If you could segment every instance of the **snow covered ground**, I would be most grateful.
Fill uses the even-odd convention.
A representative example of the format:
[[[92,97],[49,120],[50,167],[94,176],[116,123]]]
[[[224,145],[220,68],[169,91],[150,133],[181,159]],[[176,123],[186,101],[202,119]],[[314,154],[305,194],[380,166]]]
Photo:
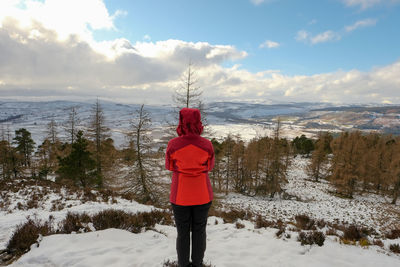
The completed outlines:
[[[264,228],[256,229],[253,222],[238,220],[245,228],[238,229],[234,223],[224,223],[222,218],[212,216],[208,218],[206,262],[218,267],[229,266],[261,266],[294,266],[298,267],[319,266],[376,266],[389,267],[400,266],[400,256],[389,251],[389,244],[400,244],[400,239],[383,240],[384,248],[373,245],[365,247],[341,244],[336,236],[327,236],[323,246],[311,245],[302,246],[297,240],[298,232],[286,229],[287,235],[279,238],[275,235],[278,230],[273,228]],[[33,245],[29,251],[10,266],[141,266],[145,267],[160,266],[167,260],[176,260],[175,242],[176,230],[173,226],[156,225],[155,229],[136,234],[121,229],[110,229],[85,233],[69,234],[57,234],[43,237],[39,246]],[[310,181],[304,171],[308,159],[296,158],[289,173],[289,182],[284,189],[291,195],[296,196],[298,200],[272,199],[257,197],[247,197],[233,193],[218,200],[222,208],[226,210],[237,208],[249,210],[270,220],[294,221],[294,215],[305,214],[313,218],[334,222],[346,222],[369,226],[382,231],[395,226],[399,227],[400,219],[400,207],[388,204],[385,198],[370,194],[356,196],[353,200],[343,199],[331,195],[328,191],[333,189],[324,181],[317,183]],[[112,208],[133,213],[145,211],[150,212],[154,207],[116,197],[103,202],[99,196],[97,201],[83,201],[79,194],[63,189],[58,192],[48,192],[39,202],[37,208],[25,209],[29,200],[25,191],[43,191],[43,187],[31,186],[17,192],[8,192],[7,203],[0,211],[0,250],[5,248],[16,226],[26,220],[26,216],[35,216],[46,221],[51,214],[55,224],[65,218],[67,211],[93,213]],[[59,210],[54,208],[54,203],[61,203]],[[21,202],[22,209],[17,209]]]
[[[273,220],[294,221],[294,216],[300,214],[305,214],[314,219],[323,219],[329,222],[356,224],[374,228],[379,231],[380,230],[395,228],[400,229],[400,206],[390,204],[391,200],[374,194],[355,195],[353,199],[344,199],[335,196],[328,192],[335,190],[327,181],[323,180],[317,183],[310,180],[304,170],[308,163],[308,159],[298,157],[293,162],[288,174],[289,183],[284,186],[287,193],[298,198],[295,200],[276,199],[272,200],[264,197],[248,197],[238,194],[231,193],[221,201],[227,210],[234,208],[250,210],[257,214],[263,215],[266,219]]]
[[[219,267],[269,266],[296,267],[350,266],[393,267],[400,265],[400,257],[386,255],[386,252],[374,248],[364,249],[359,247],[343,245],[329,239],[325,241],[325,245],[321,247],[315,246],[301,246],[294,235],[289,239],[277,239],[275,235],[276,229],[255,229],[251,223],[246,223],[246,228],[236,229],[233,224],[223,224],[221,220],[215,217],[209,217],[207,229],[207,249],[204,261]],[[10,266],[119,266],[123,267],[127,266],[160,267],[165,260],[176,260],[175,244],[176,232],[175,227],[156,225],[157,231],[152,231],[136,234],[117,229],[110,229],[87,233],[64,235],[54,235],[43,238],[39,247],[33,246],[31,251]],[[215,225],[215,219],[220,222]]]

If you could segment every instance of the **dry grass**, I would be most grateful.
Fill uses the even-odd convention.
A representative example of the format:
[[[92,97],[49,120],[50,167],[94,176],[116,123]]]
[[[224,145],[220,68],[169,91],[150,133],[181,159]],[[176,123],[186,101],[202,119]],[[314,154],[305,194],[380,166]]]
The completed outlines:
[[[304,232],[302,231],[299,233],[298,240],[301,244],[302,245],[311,245],[316,244],[319,246],[323,246],[325,240],[325,236],[322,232],[318,231]]]
[[[296,226],[300,229],[305,230],[316,230],[315,223],[315,221],[308,216],[304,214],[300,214],[302,215],[296,215],[295,218],[296,222]]]

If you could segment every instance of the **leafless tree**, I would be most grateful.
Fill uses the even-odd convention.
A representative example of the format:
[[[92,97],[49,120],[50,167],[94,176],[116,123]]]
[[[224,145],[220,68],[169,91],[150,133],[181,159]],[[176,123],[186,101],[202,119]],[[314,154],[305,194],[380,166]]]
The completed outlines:
[[[54,144],[58,141],[58,137],[57,124],[53,117],[53,119],[47,124],[47,136],[49,140],[50,140],[52,144]]]
[[[110,129],[106,126],[104,114],[103,109],[100,104],[98,98],[95,103],[92,107],[92,112],[88,131],[91,138],[95,145],[94,150],[94,155],[96,162],[96,168],[97,174],[99,178],[99,186],[102,186],[102,164],[103,160],[103,144],[110,135],[109,133]]]
[[[68,137],[70,141],[70,145],[74,143],[77,132],[77,128],[80,123],[80,120],[77,113],[77,108],[75,107],[71,107],[71,109],[69,113],[68,119],[64,126],[63,127],[67,134],[67,139]]]
[[[144,105],[142,104],[139,110],[137,110],[134,118],[131,123],[131,130],[128,134],[128,139],[130,143],[134,142],[135,146],[134,153],[135,151],[135,160],[131,170],[128,175],[129,187],[127,191],[135,194],[142,202],[155,202],[157,198],[156,188],[151,168],[153,163],[152,160],[152,153],[151,149],[152,139],[150,135],[151,120],[148,112],[144,109]]]

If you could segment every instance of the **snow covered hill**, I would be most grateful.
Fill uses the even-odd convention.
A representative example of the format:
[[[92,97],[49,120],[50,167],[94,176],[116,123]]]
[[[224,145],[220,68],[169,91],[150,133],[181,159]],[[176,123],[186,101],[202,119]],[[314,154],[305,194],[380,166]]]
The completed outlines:
[[[207,113],[207,120],[213,133],[213,137],[224,138],[228,133],[240,135],[245,141],[254,137],[264,135],[271,135],[275,127],[276,117],[280,116],[283,120],[282,125],[282,136],[292,138],[304,134],[309,137],[322,130],[338,131],[355,128],[367,130],[385,129],[389,132],[394,133],[400,129],[399,108],[392,107],[380,108],[352,108],[334,107],[327,103],[306,103],[268,104],[225,102],[207,103],[206,109]],[[0,103],[0,127],[9,128],[13,133],[16,129],[25,128],[31,132],[36,145],[41,144],[46,134],[46,125],[53,119],[58,123],[60,138],[65,135],[61,126],[65,125],[71,108],[75,107],[81,120],[80,127],[84,130],[89,123],[92,107],[95,101],[90,102],[54,101],[28,102],[2,99]],[[136,104],[124,104],[101,100],[99,104],[103,107],[106,123],[111,130],[111,135],[117,147],[121,147],[125,142],[125,134],[129,128],[129,124],[140,105]],[[149,112],[152,120],[152,134],[155,142],[160,141],[165,134],[165,126],[169,123],[175,123],[176,117],[172,115],[173,109],[170,105],[156,106],[146,105],[145,109]]]
[[[385,234],[389,229],[400,228],[400,206],[387,204],[385,199],[371,194],[359,195],[352,200],[335,197],[330,194],[330,185],[325,182],[317,183],[309,181],[304,171],[308,159],[296,158],[289,175],[289,182],[286,186],[287,198],[277,198],[247,197],[236,194],[219,195],[214,202],[215,210],[208,220],[206,262],[218,267],[231,266],[243,267],[290,266],[302,267],[317,266],[374,266],[391,267],[400,266],[400,256],[390,251],[389,245],[400,243],[400,239],[386,239]],[[32,246],[30,250],[10,266],[141,266],[145,267],[162,266],[165,261],[176,261],[175,243],[176,231],[173,225],[156,224],[153,229],[134,233],[120,229],[96,230],[92,225],[89,232],[45,236]],[[26,182],[23,187],[14,187],[10,190],[0,192],[0,251],[5,247],[17,225],[26,221],[27,216],[45,220],[52,216],[54,226],[65,218],[68,212],[93,214],[108,209],[120,210],[132,213],[148,212],[156,208],[127,200],[118,196],[108,196],[101,193],[72,191],[65,187],[55,188],[40,184]],[[317,222],[315,228],[327,235],[323,246],[313,245],[301,245],[297,238],[301,232],[313,232],[306,230],[299,230],[295,215],[306,215]],[[335,235],[328,234],[333,225],[348,225],[353,224],[372,228],[376,231],[367,237],[368,245],[361,246],[361,242],[347,243],[339,237],[343,234],[339,229]],[[222,216],[222,212],[230,212],[234,210],[252,214],[249,219],[234,219],[231,223]],[[275,226],[260,227],[255,216],[281,225],[278,230]],[[327,224],[320,224],[323,219]]]

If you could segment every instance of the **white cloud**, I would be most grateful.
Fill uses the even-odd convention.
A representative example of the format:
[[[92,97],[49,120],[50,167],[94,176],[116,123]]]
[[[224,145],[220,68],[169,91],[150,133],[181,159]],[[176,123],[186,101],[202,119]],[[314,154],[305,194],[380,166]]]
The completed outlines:
[[[378,20],[374,19],[369,18],[367,19],[361,20],[356,22],[352,25],[346,26],[345,29],[348,32],[350,32],[362,27],[372,26],[376,25],[377,21]]]
[[[263,43],[259,45],[261,46],[258,47],[263,48],[276,48],[280,46],[280,43],[269,40],[267,40]]]
[[[266,1],[264,0],[249,0],[255,5],[259,5],[263,3],[264,2]]]
[[[341,39],[341,35],[339,33],[329,30],[318,34],[313,36],[312,34],[304,30],[299,30],[301,31],[298,31],[295,37],[296,40],[299,41],[312,44],[314,45],[315,44],[332,41],[336,41]]]
[[[0,64],[1,95],[56,95],[60,96],[69,94],[80,95],[91,95],[118,96],[129,95],[133,97],[146,95],[143,90],[150,88],[148,96],[151,100],[159,101],[170,94],[169,88],[166,84],[178,79],[187,66],[188,59],[192,60],[199,69],[226,61],[240,59],[247,56],[246,52],[236,50],[233,46],[225,45],[214,45],[204,42],[191,43],[178,40],[170,40],[155,42],[138,42],[133,44],[123,38],[98,43],[85,41],[75,35],[71,35],[64,40],[60,40],[55,30],[48,29],[38,23],[33,23],[26,27],[21,27],[16,19],[8,17],[2,21],[0,32],[0,43],[2,48]]]
[[[330,30],[329,30],[312,37],[311,38],[310,40],[312,44],[323,43],[323,42],[334,41],[341,39],[341,36],[337,33]]]
[[[341,39],[343,34],[345,33],[349,33],[359,28],[364,27],[376,25],[377,21],[378,20],[374,19],[370,18],[358,21],[351,25],[347,26],[345,26],[343,30],[336,32],[337,31],[328,30],[324,32],[314,35],[313,35],[309,32],[305,30],[299,30],[294,38],[298,41],[311,44],[313,45],[326,42],[337,41]]]
[[[31,27],[34,23],[39,23],[48,29],[55,30],[60,40],[64,40],[74,33],[82,39],[87,41],[92,40],[92,30],[109,29],[107,30],[115,29],[113,20],[124,13],[124,11],[119,10],[112,16],[111,16],[102,0],[47,0],[43,1],[33,0],[20,1],[8,0],[2,0],[0,6],[0,22],[8,17],[16,19],[21,27]],[[26,8],[20,9],[21,4],[25,4]]]
[[[359,6],[363,9],[366,9],[373,6],[378,4],[382,2],[382,0],[343,0],[346,6]]]
[[[312,25],[317,23],[317,20],[316,19],[312,19],[308,24],[308,25]]]
[[[151,39],[150,35],[147,34],[143,36],[143,40],[148,41],[152,40]]]
[[[225,69],[219,66],[207,69],[207,75],[199,79],[205,82],[202,88],[207,88],[209,92],[217,92],[209,97],[215,99],[258,99],[288,101],[318,101],[344,103],[380,103],[388,99],[395,103],[400,103],[400,78],[398,74],[400,71],[400,60],[394,63],[385,67],[374,69],[368,72],[361,72],[357,70],[332,72],[313,75],[300,75],[290,76],[284,75],[278,72],[264,73],[251,73],[245,70],[231,69]],[[214,90],[216,88],[223,88],[219,92]]]
[[[96,42],[90,37],[94,28],[111,29],[115,27],[108,11],[101,8],[103,2],[91,0],[96,14],[86,18],[82,15],[77,15],[79,23],[71,23],[71,28],[49,25],[46,19],[37,18],[38,14],[50,13],[50,0],[44,2],[30,1],[26,10],[20,10],[11,4],[7,6],[0,0],[0,45],[2,49],[0,55],[0,96],[5,97],[42,97],[46,98],[89,97],[99,96],[106,98],[135,102],[160,103],[170,102],[171,94],[176,88],[190,58],[194,63],[200,86],[204,91],[205,101],[226,100],[245,100],[258,99],[288,101],[325,101],[354,103],[391,101],[400,104],[400,61],[366,72],[355,70],[346,72],[340,71],[311,75],[301,75],[287,76],[276,70],[267,70],[255,73],[243,69],[237,64],[230,68],[222,67],[223,62],[245,58],[248,54],[230,45],[216,45],[203,42],[187,42],[180,40],[169,40],[154,42],[145,41],[133,43],[123,38],[108,41]],[[338,38],[333,31],[314,35],[303,30],[298,32],[296,39],[313,44]],[[75,9],[68,8],[64,17],[74,18]],[[70,1],[77,6],[83,1]],[[47,6],[46,12],[37,8]],[[7,11],[1,7],[12,8]],[[62,33],[67,34],[61,38]]]
[[[308,40],[311,35],[310,34],[310,33],[304,30],[301,30],[297,32],[295,39],[298,41],[304,41],[304,42]]]
[[[250,0],[251,3],[257,6],[262,4],[265,3],[270,3],[274,1],[277,1],[275,0]]]
[[[343,1],[345,5],[351,7],[358,6],[363,10],[370,8],[377,5],[384,4],[396,4],[400,2],[400,0],[342,0],[342,3]]]

